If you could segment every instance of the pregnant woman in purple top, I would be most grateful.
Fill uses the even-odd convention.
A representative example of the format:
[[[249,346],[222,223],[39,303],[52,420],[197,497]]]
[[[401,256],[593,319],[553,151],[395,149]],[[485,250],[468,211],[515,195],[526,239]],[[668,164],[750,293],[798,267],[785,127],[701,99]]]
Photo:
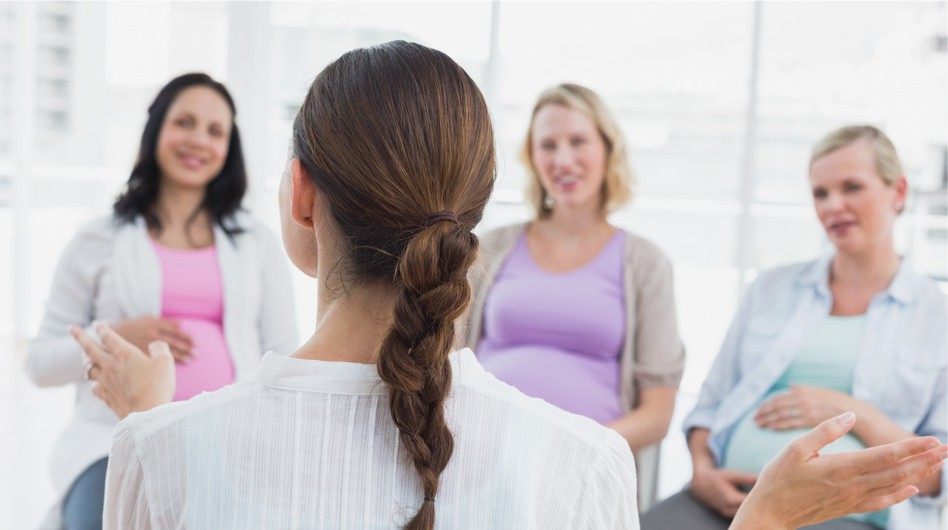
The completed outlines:
[[[684,351],[677,329],[670,262],[654,244],[609,224],[606,216],[626,203],[631,195],[632,173],[628,164],[624,139],[615,121],[599,97],[586,87],[563,83],[544,91],[535,105],[522,156],[533,177],[528,191],[537,215],[530,223],[501,228],[485,235],[482,241],[483,274],[474,278],[474,297],[467,324],[467,341],[488,371],[529,395],[543,399],[565,410],[590,417],[618,431],[638,455],[640,503],[646,505],[651,501],[650,477],[658,462],[653,447],[666,435],[684,365]]]

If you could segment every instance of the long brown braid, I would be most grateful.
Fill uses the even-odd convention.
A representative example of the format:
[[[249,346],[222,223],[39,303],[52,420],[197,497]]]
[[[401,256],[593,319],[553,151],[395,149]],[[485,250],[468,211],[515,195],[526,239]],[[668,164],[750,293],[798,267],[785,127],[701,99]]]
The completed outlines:
[[[448,354],[454,338],[454,321],[465,309],[472,295],[465,275],[477,255],[478,241],[471,231],[480,220],[495,179],[495,160],[492,128],[486,103],[472,79],[447,54],[416,44],[399,41],[349,52],[325,68],[314,81],[294,123],[294,153],[323,194],[346,245],[344,271],[353,282],[384,282],[397,290],[393,323],[378,352],[378,374],[389,387],[391,416],[400,434],[400,440],[421,480],[420,509],[405,528],[432,530],[440,475],[451,458],[455,442],[444,418],[444,402],[450,389],[452,374]]]

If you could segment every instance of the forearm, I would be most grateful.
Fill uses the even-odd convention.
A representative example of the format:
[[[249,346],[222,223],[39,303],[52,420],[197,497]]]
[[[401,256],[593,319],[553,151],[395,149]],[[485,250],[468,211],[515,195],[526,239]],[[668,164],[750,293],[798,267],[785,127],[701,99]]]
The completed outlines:
[[[82,352],[67,334],[62,337],[37,337],[32,343],[26,365],[26,370],[31,380],[40,387],[49,387],[70,384],[81,381],[83,372],[83,359]]]
[[[691,454],[693,465],[693,470],[696,472],[706,469],[712,469],[716,467],[715,459],[708,444],[708,439],[710,432],[708,429],[700,428],[693,428],[688,434],[688,447]]]
[[[673,412],[677,389],[673,387],[656,387],[643,390],[640,395],[640,405],[633,410],[606,425],[618,432],[628,443],[632,451],[637,451],[641,449],[661,442],[667,434]]]

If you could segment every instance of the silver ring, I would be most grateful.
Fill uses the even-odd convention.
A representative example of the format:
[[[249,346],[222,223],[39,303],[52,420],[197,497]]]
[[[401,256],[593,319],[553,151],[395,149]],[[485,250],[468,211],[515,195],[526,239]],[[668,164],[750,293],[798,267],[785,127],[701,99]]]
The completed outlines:
[[[87,362],[86,361],[84,372],[84,379],[87,380],[92,380],[91,374],[91,370],[96,366],[91,360]]]

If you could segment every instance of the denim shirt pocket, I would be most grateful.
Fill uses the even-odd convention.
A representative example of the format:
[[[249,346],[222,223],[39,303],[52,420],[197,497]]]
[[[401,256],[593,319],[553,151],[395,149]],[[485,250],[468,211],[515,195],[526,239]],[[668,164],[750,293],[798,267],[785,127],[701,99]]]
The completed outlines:
[[[903,348],[894,355],[891,363],[885,363],[889,366],[876,366],[874,378],[877,398],[874,404],[890,418],[903,428],[914,432],[928,413],[931,406],[936,384],[938,384],[940,373],[945,367],[936,363],[930,356],[920,356]]]

